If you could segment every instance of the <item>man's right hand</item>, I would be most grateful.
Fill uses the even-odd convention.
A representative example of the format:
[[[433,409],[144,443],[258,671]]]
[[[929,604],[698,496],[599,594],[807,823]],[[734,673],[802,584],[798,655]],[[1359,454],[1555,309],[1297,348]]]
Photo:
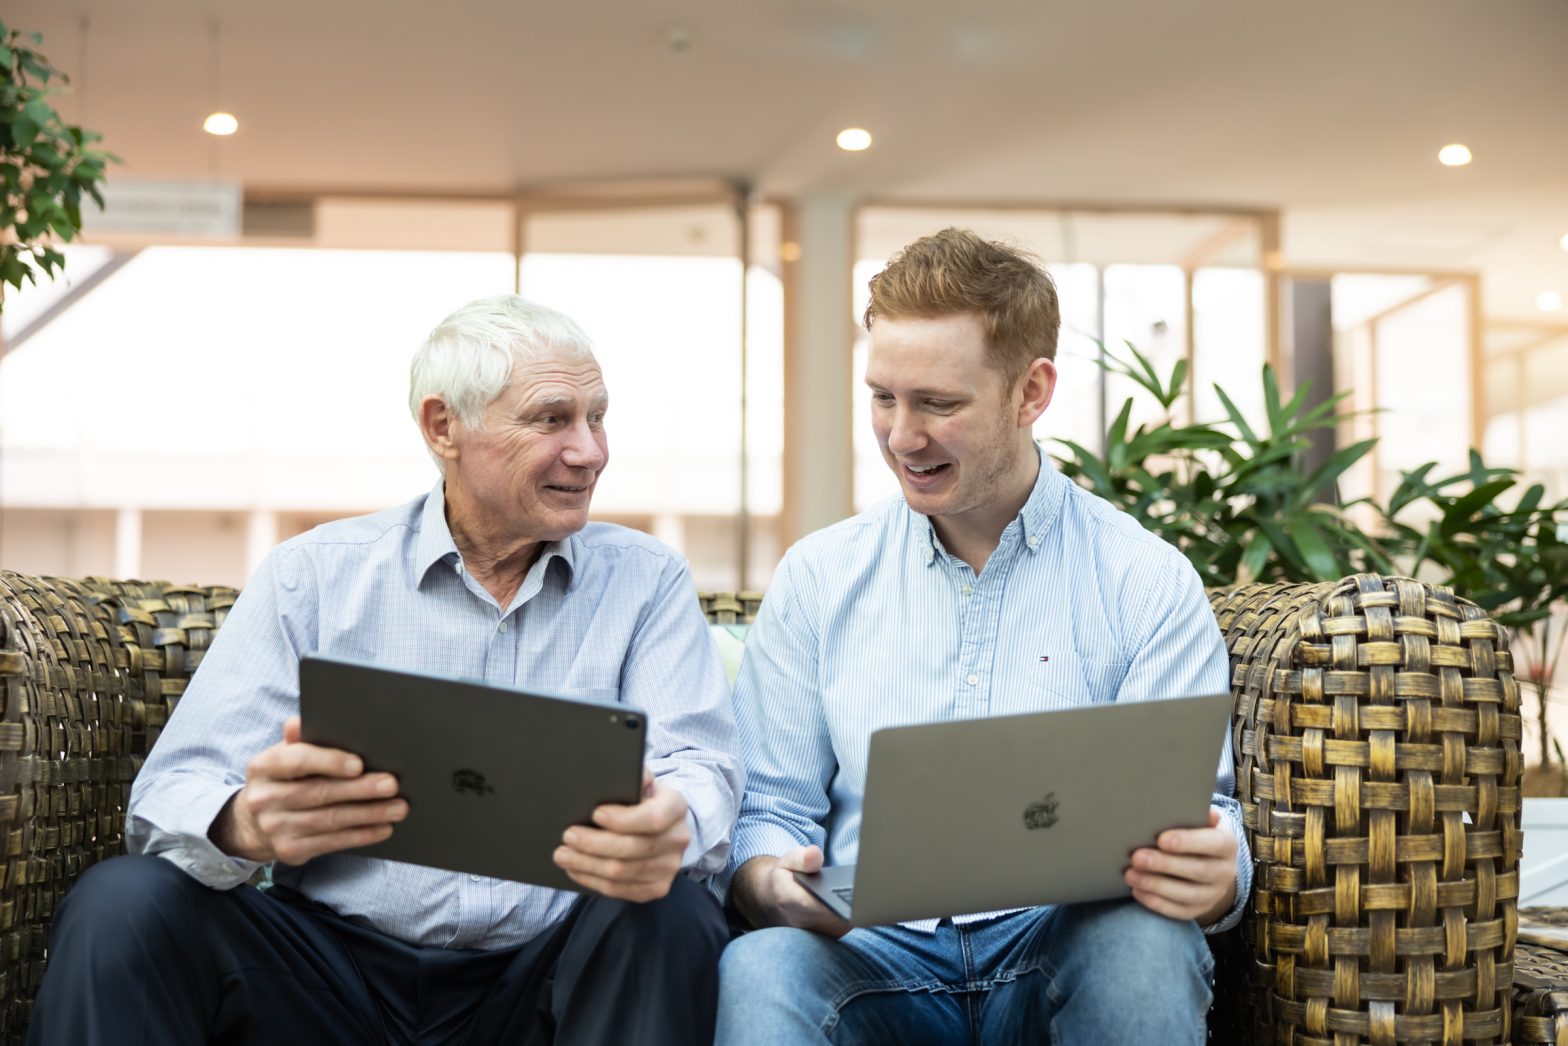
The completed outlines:
[[[351,753],[302,743],[299,717],[290,717],[284,724],[283,740],[257,755],[247,766],[247,783],[227,803],[211,827],[209,837],[227,855],[258,862],[278,861],[298,865],[320,855],[383,841],[392,834],[392,825],[407,817],[408,803],[396,797],[397,779],[389,773],[364,773],[362,759]]]
[[[813,845],[796,848],[779,857],[763,856],[751,859],[738,869],[730,888],[736,908],[756,927],[789,926],[809,930],[836,938],[841,937],[851,929],[849,924],[833,912],[795,880],[793,872],[814,873],[821,871],[825,857],[819,847]]]

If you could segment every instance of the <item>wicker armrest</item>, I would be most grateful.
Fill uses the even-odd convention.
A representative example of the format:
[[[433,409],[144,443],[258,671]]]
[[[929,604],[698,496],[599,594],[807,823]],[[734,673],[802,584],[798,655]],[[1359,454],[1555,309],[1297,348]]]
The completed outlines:
[[[232,589],[179,589],[160,584],[38,578],[0,570],[0,828],[6,843],[4,873],[0,883],[0,1042],[20,1042],[42,970],[47,926],[60,898],[86,867],[123,851],[124,813],[132,781],[236,594]]]
[[[1479,608],[1444,589],[1403,578],[1360,575],[1335,583],[1248,587],[1210,595],[1231,656],[1237,705],[1233,733],[1240,800],[1255,862],[1254,894],[1241,935],[1257,991],[1250,993],[1254,1042],[1493,1042],[1508,1041],[1519,884],[1521,739],[1518,693],[1504,631]]]

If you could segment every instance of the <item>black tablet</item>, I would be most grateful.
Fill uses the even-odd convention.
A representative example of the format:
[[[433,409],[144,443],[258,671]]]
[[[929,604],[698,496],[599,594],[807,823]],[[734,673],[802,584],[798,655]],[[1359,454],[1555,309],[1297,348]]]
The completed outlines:
[[[351,660],[309,655],[300,662],[300,698],[303,741],[359,754],[368,770],[394,773],[411,810],[388,840],[352,852],[385,859],[563,889],[582,890],[551,859],[567,826],[590,823],[592,809],[603,803],[632,804],[640,799],[646,716],[640,709],[540,692],[394,670]]]

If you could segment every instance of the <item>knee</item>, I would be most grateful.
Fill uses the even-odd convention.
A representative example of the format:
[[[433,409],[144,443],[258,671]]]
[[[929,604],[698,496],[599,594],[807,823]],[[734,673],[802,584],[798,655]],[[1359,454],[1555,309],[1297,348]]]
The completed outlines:
[[[1191,920],[1174,920],[1156,913],[1131,900],[1065,906],[1057,915],[1061,922],[1056,930],[1071,961],[1095,967],[1102,972],[1114,973],[1114,983],[1144,983],[1174,978],[1185,979],[1195,976],[1206,981],[1212,969],[1212,959],[1203,933]]]
[[[793,996],[808,989],[812,972],[821,970],[826,964],[825,950],[831,942],[821,935],[805,930],[787,927],[773,927],[748,932],[731,941],[724,950],[719,966],[721,995],[757,1000],[782,992]]]
[[[193,897],[208,889],[165,859],[148,856],[122,856],[95,864],[83,874],[65,896],[56,918],[56,925],[73,920],[88,920],[95,925],[135,923],[147,913],[161,909],[176,911],[189,910]]]
[[[719,904],[703,884],[684,876],[676,876],[667,895],[657,900],[640,903],[617,901],[613,924],[620,934],[631,937],[638,948],[654,947],[670,954],[715,964],[728,938],[728,931]]]

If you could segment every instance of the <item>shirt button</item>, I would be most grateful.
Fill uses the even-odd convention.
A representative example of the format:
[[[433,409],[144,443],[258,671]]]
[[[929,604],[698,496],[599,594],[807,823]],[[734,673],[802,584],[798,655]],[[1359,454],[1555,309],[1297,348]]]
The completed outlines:
[[[509,628],[507,621],[502,621],[498,626],[498,631],[501,633],[506,633]]]
[[[477,875],[470,875],[469,877],[470,881],[474,883],[478,883],[482,881],[482,877]]]
[[[967,683],[970,685],[977,685],[979,676],[976,674],[970,674],[967,678]]]
[[[1028,537],[1027,542],[1028,546],[1032,548],[1038,546],[1040,542],[1040,537],[1037,535]]]
[[[961,591],[963,596],[967,597],[972,594],[972,587],[966,584],[962,587]]]

